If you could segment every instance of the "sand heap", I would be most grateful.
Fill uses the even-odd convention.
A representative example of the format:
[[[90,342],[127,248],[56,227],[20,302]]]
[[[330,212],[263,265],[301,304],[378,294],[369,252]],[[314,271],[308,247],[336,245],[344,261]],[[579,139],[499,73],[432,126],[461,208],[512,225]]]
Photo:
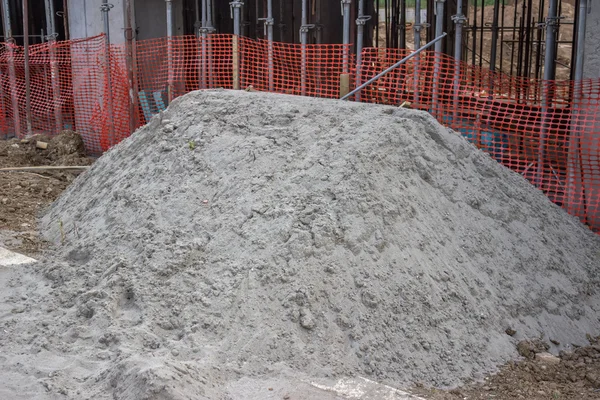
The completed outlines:
[[[554,350],[585,342],[586,333],[598,334],[600,239],[524,180],[437,123],[428,114],[391,107],[259,93],[208,91],[192,93],[174,101],[168,110],[103,156],[64,193],[43,218],[43,232],[58,247],[48,260],[4,278],[14,287],[7,301],[14,313],[3,316],[2,327],[7,333],[0,342],[8,376],[34,375],[53,393],[66,393],[69,398],[163,399],[226,398],[228,384],[242,377],[275,376],[283,372],[318,378],[361,375],[399,387],[417,382],[444,387],[478,377],[515,356],[515,341],[540,336],[560,343]],[[49,375],[48,363],[68,366]],[[518,332],[512,337],[504,333],[508,327]]]

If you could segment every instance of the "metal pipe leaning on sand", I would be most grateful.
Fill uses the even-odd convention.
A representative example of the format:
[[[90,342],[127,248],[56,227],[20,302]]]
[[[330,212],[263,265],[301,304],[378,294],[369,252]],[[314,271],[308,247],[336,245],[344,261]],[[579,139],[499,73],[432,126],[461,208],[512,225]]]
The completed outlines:
[[[433,45],[448,35],[444,32],[440,36],[416,50],[412,53],[388,68],[367,81],[359,86],[349,93],[341,98],[341,100],[345,100],[361,90],[365,87],[374,82],[388,73],[406,62],[416,56],[420,53]]]

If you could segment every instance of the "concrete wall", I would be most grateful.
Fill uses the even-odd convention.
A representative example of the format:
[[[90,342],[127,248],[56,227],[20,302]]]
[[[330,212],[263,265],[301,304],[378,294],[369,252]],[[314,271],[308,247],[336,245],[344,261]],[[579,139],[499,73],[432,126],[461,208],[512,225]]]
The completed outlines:
[[[137,29],[137,39],[141,40],[164,37],[167,36],[166,11],[166,7],[165,0],[136,0],[134,5],[135,15],[135,22]],[[175,35],[183,35],[183,0],[173,0],[174,23]]]
[[[104,32],[104,22],[102,13],[100,9],[102,2],[101,0],[68,0],[69,23],[70,39],[79,39],[98,35]],[[111,43],[119,44],[124,43],[124,9],[122,0],[112,0],[109,2],[115,5],[109,12],[109,22]]]
[[[600,2],[596,1],[591,1],[590,3],[591,9],[587,18],[585,43],[584,76],[586,78],[596,78],[600,77]]]

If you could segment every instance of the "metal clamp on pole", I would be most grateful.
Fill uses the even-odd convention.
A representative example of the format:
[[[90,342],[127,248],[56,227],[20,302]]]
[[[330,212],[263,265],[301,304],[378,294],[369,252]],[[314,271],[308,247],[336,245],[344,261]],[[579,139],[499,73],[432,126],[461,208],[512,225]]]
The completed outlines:
[[[372,19],[372,16],[366,15],[362,16],[359,16],[356,20],[356,25],[360,25],[363,26],[367,23],[366,22]]]
[[[314,24],[305,24],[307,25],[302,25],[300,28],[300,33],[307,33],[311,30],[315,28],[317,26]]]
[[[239,10],[243,5],[243,1],[237,0],[236,0],[229,2],[230,8],[231,19],[234,19],[234,10],[237,9]]]
[[[115,6],[111,3],[103,3],[105,4],[101,4],[100,9],[103,12],[108,12]]]
[[[422,23],[418,24],[413,24],[413,28],[415,32],[421,32],[422,29],[425,29],[430,27],[431,25],[428,23]]]
[[[264,36],[267,36],[268,32],[268,27],[270,26],[274,26],[274,18],[258,18],[257,21],[259,22],[263,22],[264,26]]]
[[[344,6],[347,5],[348,5],[349,8],[351,5],[352,0],[342,0],[340,1],[341,11],[341,15],[343,16],[345,15]]]

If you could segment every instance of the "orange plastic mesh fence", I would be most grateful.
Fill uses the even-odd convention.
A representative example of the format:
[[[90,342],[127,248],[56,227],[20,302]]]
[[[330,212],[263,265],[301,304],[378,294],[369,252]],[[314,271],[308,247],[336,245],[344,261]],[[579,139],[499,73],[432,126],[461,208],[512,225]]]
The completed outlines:
[[[336,98],[384,70],[408,54],[408,50],[365,48],[362,54],[363,62],[359,69],[348,45],[306,45],[274,43],[229,35],[210,35],[205,38],[182,36],[141,41],[132,46],[110,46],[110,66],[104,37],[30,46],[31,127],[33,132],[51,135],[63,129],[74,129],[82,135],[88,149],[93,152],[103,152],[124,138],[167,106],[169,101],[190,91],[205,88],[237,88],[331,98]],[[546,82],[513,77],[460,63],[445,55],[425,52],[363,89],[354,99],[359,101],[396,105],[411,103],[411,107],[428,111],[442,123],[458,132],[504,165],[521,174],[545,193],[554,202],[600,232],[600,79],[579,82]],[[0,128],[5,135],[27,135],[27,121],[23,48],[6,44],[0,54]]]

